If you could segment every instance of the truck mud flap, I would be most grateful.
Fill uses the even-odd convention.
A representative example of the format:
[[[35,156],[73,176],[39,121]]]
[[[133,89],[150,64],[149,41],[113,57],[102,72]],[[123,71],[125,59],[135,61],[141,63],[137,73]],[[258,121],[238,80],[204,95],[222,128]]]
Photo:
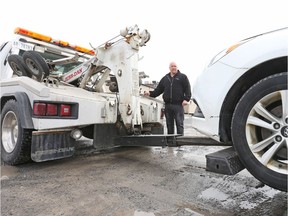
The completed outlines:
[[[58,132],[48,133],[34,133],[32,134],[31,155],[31,159],[36,162],[40,162],[45,161],[59,159],[69,157],[73,155],[75,151],[75,145],[76,141],[70,136],[70,131],[56,131]]]

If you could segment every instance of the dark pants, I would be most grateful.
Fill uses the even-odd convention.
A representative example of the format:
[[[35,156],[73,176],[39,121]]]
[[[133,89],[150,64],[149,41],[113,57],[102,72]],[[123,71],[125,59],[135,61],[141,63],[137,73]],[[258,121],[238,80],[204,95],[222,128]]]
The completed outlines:
[[[168,134],[174,134],[174,122],[176,123],[177,133],[178,134],[184,135],[184,109],[182,105],[181,104],[177,105],[173,104],[165,104],[165,114],[167,129]]]

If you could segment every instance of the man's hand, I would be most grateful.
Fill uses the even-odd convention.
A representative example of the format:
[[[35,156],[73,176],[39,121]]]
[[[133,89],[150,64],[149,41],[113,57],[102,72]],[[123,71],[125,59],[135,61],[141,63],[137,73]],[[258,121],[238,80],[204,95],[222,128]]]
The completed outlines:
[[[148,91],[144,91],[144,96],[150,96],[150,92]]]
[[[183,107],[189,104],[191,103],[185,100],[183,100],[182,105]]]

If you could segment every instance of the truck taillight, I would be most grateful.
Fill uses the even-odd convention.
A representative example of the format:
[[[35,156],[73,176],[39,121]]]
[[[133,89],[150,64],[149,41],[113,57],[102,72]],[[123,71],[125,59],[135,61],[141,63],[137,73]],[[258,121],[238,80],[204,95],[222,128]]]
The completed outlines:
[[[71,116],[71,106],[69,105],[61,104],[60,109],[60,116]]]
[[[47,104],[47,108],[46,113],[47,116],[57,116],[58,115],[57,104]]]
[[[34,117],[49,117],[68,118],[77,118],[78,112],[78,105],[73,103],[69,104],[59,103],[55,102],[55,103],[40,101],[42,102],[34,102],[33,109],[33,113]]]
[[[58,111],[57,104],[43,103],[34,103],[33,110],[33,114],[36,116],[56,116],[58,115]]]
[[[36,116],[45,116],[46,114],[46,104],[44,103],[34,103],[33,110],[33,114]]]

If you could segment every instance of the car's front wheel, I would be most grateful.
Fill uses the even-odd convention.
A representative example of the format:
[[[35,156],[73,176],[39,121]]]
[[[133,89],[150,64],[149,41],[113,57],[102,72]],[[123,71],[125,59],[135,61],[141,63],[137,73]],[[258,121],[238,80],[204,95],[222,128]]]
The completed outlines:
[[[243,96],[236,107],[232,120],[232,126],[231,128],[233,144],[241,161],[250,173],[261,182],[274,188],[283,191],[287,191],[287,177],[288,173],[287,158],[288,132],[288,107],[287,72],[268,77],[260,81],[250,88]]]

